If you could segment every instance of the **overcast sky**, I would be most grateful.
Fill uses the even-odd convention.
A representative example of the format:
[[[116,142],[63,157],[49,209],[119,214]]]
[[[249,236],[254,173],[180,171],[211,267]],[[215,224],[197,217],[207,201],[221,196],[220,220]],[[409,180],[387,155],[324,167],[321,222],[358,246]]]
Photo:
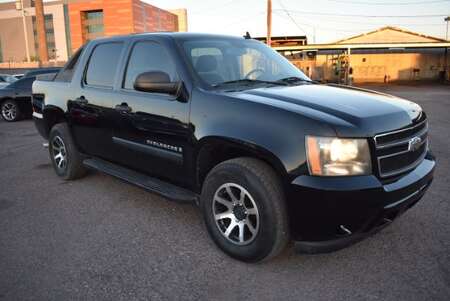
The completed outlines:
[[[332,42],[353,35],[373,30],[382,26],[391,25],[434,36],[444,38],[446,27],[443,15],[450,15],[450,0],[291,0],[273,0],[273,35],[301,35],[306,34],[310,43],[314,43],[314,31],[317,43]],[[189,31],[241,35],[248,31],[254,36],[264,36],[266,32],[266,14],[267,0],[144,0],[144,1],[162,8],[188,8],[188,23]],[[377,16],[392,16],[382,18]],[[416,16],[414,17],[401,17],[403,16]]]

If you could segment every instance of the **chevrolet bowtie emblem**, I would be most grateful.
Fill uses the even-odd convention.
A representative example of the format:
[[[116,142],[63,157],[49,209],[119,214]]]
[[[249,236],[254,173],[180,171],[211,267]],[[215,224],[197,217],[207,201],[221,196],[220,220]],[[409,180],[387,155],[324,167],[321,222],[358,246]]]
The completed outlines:
[[[408,149],[410,151],[415,151],[420,147],[422,140],[420,137],[413,137],[413,138],[409,140]]]

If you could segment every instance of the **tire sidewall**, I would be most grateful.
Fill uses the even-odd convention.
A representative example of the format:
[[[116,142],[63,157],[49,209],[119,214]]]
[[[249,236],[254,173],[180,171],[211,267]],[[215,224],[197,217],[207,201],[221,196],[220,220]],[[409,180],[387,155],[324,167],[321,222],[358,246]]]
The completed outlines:
[[[3,120],[4,120],[7,122],[14,122],[19,120],[20,118],[20,110],[19,106],[17,102],[13,100],[4,100],[0,105],[0,114]],[[16,111],[16,115],[14,119],[10,120],[6,119],[3,115],[3,109],[6,104],[9,104],[7,103],[13,104],[15,107]]]
[[[59,125],[54,126],[51,131],[49,137],[49,154],[55,171],[57,175],[65,179],[69,176],[72,163],[72,153],[73,151],[70,144],[71,142],[67,136],[69,134],[63,129],[63,125],[57,124]],[[66,153],[66,160],[67,160],[65,169],[58,168],[54,158],[53,147],[52,143],[55,137],[59,137],[63,142],[65,147]]]
[[[273,201],[281,201],[279,200],[270,200],[263,184],[252,174],[240,166],[231,164],[226,168],[222,168],[210,174],[205,182],[204,188],[202,193],[201,204],[202,211],[209,234],[219,247],[231,256],[237,259],[249,262],[253,262],[258,261],[266,257],[271,252],[276,239],[276,230],[274,226],[276,222],[273,215],[269,213],[273,211],[271,205]],[[225,183],[233,183],[238,184],[246,189],[253,198],[258,208],[259,216],[259,229],[257,235],[253,241],[246,245],[236,245],[226,239],[218,228],[213,215],[213,198],[218,188]]]

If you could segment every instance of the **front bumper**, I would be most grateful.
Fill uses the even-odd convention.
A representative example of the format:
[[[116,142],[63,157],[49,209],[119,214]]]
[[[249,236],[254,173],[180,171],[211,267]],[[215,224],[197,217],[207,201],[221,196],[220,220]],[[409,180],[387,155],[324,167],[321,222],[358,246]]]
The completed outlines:
[[[334,177],[325,177],[303,176],[298,177],[291,183],[288,193],[288,204],[290,214],[291,232],[295,241],[297,250],[306,253],[315,253],[328,252],[343,248],[362,239],[386,226],[420,200],[432,182],[435,163],[434,157],[429,153],[420,165],[396,181],[385,185],[376,176]]]

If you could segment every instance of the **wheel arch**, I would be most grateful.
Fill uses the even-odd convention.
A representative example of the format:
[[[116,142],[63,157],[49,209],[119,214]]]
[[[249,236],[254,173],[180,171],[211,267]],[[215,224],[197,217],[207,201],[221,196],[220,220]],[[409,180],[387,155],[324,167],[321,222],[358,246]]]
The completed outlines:
[[[56,124],[67,121],[66,116],[66,115],[62,109],[56,106],[50,105],[46,105],[43,110],[42,113],[43,117],[42,122],[42,130],[41,134],[47,139],[48,139],[51,128]]]
[[[258,159],[268,164],[280,177],[282,180],[287,175],[287,171],[279,158],[270,151],[265,148],[255,144],[241,140],[218,136],[208,136],[199,141],[195,157],[195,172],[197,187],[200,190],[207,175],[213,167],[224,161],[240,157],[250,157]]]

